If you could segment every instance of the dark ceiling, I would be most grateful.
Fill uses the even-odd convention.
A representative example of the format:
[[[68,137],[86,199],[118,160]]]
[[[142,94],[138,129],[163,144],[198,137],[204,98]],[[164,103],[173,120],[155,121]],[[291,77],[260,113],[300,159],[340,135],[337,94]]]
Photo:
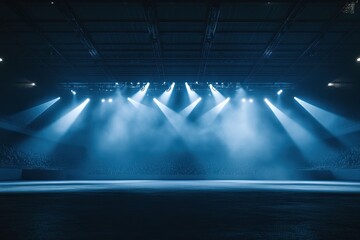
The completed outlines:
[[[1,26],[0,47],[0,57],[4,59],[0,64],[0,73],[1,81],[8,82],[28,81],[46,85],[51,84],[81,82],[96,83],[105,82],[154,81],[211,81],[269,83],[322,84],[332,81],[356,82],[359,77],[360,63],[355,62],[360,55],[360,5],[352,1],[309,0],[291,1],[280,0],[274,1],[251,0],[245,1],[112,1],[108,0],[68,1],[56,0],[52,1],[31,0],[27,1],[1,1],[0,6]],[[351,13],[351,6],[355,6],[354,13]]]

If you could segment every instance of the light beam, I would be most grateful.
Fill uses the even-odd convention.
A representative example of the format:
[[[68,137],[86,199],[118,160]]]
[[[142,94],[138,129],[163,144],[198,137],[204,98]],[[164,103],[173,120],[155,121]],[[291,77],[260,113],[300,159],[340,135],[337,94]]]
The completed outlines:
[[[209,87],[213,96],[215,100],[216,104],[218,104],[226,100],[224,96],[214,87],[213,86],[212,84],[209,84]]]
[[[146,85],[141,88],[138,92],[131,97],[134,100],[138,102],[141,102],[146,95],[148,89],[150,85],[149,81],[147,84],[146,82]]]
[[[187,82],[185,82],[185,85],[189,99],[191,103],[198,99],[199,97],[199,95],[193,90],[192,90]]]
[[[169,88],[169,89],[166,90],[159,98],[159,99],[162,103],[166,105],[168,104],[173,91],[175,86],[175,82],[173,82]]]
[[[188,106],[180,112],[180,115],[184,117],[185,118],[187,118],[198,104],[202,99],[203,98],[199,97]]]
[[[23,127],[27,126],[28,125],[41,115],[54,104],[59,100],[60,100],[60,97],[54,99],[31,108],[23,111],[11,116],[10,119],[18,124]]]
[[[293,98],[310,114],[310,115],[326,129],[332,134],[335,136],[338,136],[353,131],[360,130],[360,124],[349,120],[345,118],[328,111],[327,111],[316,106],[306,102],[296,97]]]

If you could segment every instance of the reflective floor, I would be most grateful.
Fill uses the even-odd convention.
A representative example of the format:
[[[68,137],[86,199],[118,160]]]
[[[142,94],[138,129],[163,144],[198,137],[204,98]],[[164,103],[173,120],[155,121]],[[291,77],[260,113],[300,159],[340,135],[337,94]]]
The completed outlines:
[[[360,184],[349,182],[306,182],[254,181],[69,181],[65,182],[0,182],[0,239],[360,239]]]

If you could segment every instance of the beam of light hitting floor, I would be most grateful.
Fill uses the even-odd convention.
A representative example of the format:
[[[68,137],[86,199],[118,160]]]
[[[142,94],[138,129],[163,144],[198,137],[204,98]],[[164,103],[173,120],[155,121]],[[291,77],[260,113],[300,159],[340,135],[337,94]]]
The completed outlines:
[[[227,98],[218,104],[213,108],[207,112],[200,118],[201,122],[205,123],[210,124],[215,120],[220,113],[230,100],[230,98]]]
[[[193,90],[192,90],[187,82],[185,82],[185,86],[187,91],[188,97],[191,103],[198,99],[199,97],[199,95]]]
[[[167,105],[168,104],[170,99],[175,86],[175,82],[173,82],[169,88],[170,89],[167,89],[159,98],[159,102],[160,100],[163,104]]]
[[[43,137],[50,138],[56,140],[57,140],[63,136],[69,129],[89,102],[91,100],[88,98],[75,108],[59,119],[41,132],[40,135]]]
[[[149,81],[145,86],[144,86],[136,93],[132,96],[132,99],[138,102],[141,102],[145,96],[148,89],[150,85]]]
[[[166,106],[165,104],[161,103],[158,99],[154,98],[153,100],[165,116],[169,121],[174,128],[180,133],[181,133],[182,126],[184,125],[184,118],[174,111]]]
[[[325,110],[306,102],[296,97],[293,98],[311,115],[325,128],[332,134],[335,136],[337,136],[348,133],[352,131],[356,131],[360,130],[360,124],[349,120],[345,118],[328,111]]]
[[[184,117],[186,119],[191,113],[202,99],[203,98],[199,97],[184,109],[180,112],[180,115]]]
[[[215,100],[216,104],[218,104],[226,100],[224,96],[211,84],[209,84],[209,87],[213,96]]]
[[[316,161],[317,155],[321,154],[325,152],[330,152],[329,148],[323,144],[315,137],[305,129],[289,117],[276,107],[267,99],[264,99],[265,102],[269,107],[279,121],[281,123],[285,130],[294,142],[299,149],[304,155],[307,159],[311,160],[312,159]]]
[[[60,100],[60,97],[54,99],[31,108],[23,111],[11,116],[10,119],[16,123],[20,126],[24,127],[30,124],[31,123],[48,109],[59,100]]]

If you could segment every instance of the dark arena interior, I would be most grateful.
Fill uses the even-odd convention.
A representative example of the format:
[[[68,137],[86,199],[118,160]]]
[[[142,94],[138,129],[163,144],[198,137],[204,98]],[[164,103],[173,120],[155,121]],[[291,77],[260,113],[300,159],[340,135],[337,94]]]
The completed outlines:
[[[127,1],[105,0],[5,0],[0,3],[0,239],[277,239],[360,239],[360,4],[358,0],[217,0]]]

